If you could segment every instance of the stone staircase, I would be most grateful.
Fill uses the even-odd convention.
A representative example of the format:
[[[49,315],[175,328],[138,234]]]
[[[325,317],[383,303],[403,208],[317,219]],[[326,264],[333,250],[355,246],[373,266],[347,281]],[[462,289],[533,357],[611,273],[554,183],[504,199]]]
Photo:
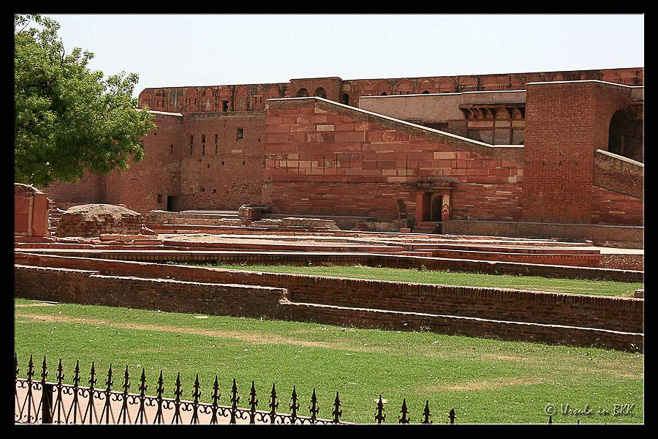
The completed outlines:
[[[414,233],[425,233],[429,234],[440,233],[439,227],[441,223],[435,222],[417,222],[413,230]]]

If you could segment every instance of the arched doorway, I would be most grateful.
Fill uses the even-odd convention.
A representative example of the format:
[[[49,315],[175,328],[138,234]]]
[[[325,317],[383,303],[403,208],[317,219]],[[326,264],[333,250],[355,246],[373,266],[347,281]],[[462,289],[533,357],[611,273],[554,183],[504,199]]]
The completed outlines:
[[[442,233],[443,229],[443,224],[449,221],[451,216],[450,209],[452,188],[453,183],[448,181],[417,181],[416,204],[414,216],[415,222],[414,227],[414,231],[421,233]]]
[[[323,87],[319,87],[315,90],[314,95],[315,96],[327,99],[326,98],[326,91]]]
[[[643,143],[642,120],[635,115],[634,112],[628,109],[624,109],[616,112],[613,116],[610,122],[608,142],[608,151],[637,161],[643,162]]]
[[[308,90],[304,88],[300,88],[302,89],[299,89],[296,95],[296,97],[308,97],[309,95]]]

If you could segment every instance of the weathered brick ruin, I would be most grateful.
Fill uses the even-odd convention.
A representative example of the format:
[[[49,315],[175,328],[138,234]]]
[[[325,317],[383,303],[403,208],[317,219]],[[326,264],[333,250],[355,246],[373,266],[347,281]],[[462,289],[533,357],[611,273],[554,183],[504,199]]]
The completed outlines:
[[[68,237],[72,236],[81,237],[96,237],[105,234],[115,234],[136,235],[140,233],[144,225],[144,220],[141,214],[121,206],[117,206],[101,204],[84,205],[74,206],[65,211],[60,218],[57,229],[57,236],[62,237]]]

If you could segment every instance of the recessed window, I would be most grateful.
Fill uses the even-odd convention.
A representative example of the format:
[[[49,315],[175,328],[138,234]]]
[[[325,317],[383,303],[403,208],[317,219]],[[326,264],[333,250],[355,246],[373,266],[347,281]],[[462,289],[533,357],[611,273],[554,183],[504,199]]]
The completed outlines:
[[[244,130],[242,128],[238,128],[237,131],[237,140],[243,139],[244,135]]]
[[[170,146],[170,153],[174,153],[174,146],[172,143]]]

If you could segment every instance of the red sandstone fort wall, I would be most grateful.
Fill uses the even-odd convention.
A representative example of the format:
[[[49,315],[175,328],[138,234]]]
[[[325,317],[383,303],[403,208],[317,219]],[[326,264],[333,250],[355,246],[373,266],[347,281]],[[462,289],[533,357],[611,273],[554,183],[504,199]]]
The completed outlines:
[[[70,204],[87,204],[104,202],[106,190],[105,187],[106,175],[92,174],[86,171],[80,182],[70,184],[66,183],[54,183],[49,186],[44,188],[40,188],[47,196],[51,200],[55,201],[58,206],[65,208]]]
[[[180,165],[181,179],[180,183],[181,209],[236,209],[245,203],[260,203],[263,183],[263,155],[265,140],[265,113],[232,112],[228,113],[191,114],[185,117],[181,146]]]
[[[142,162],[131,164],[130,169],[106,174],[106,204],[124,204],[129,208],[143,214],[155,209],[165,209],[168,194],[176,194],[179,189],[179,163],[181,151],[181,142],[180,133],[183,119],[181,115],[172,115],[156,114],[155,122],[158,127],[143,139],[144,155]]]
[[[636,89],[597,81],[530,83],[540,81],[596,79],[624,84],[642,84],[643,69],[615,69],[592,71],[343,81],[338,78],[296,79],[284,84],[146,89],[140,95],[140,102],[150,108],[185,111],[183,115],[156,113],[157,129],[144,138],[145,158],[130,169],[105,175],[87,175],[78,185],[55,184],[43,191],[54,201],[67,204],[98,203],[122,204],[145,215],[149,210],[214,209],[236,209],[244,203],[272,203],[275,213],[372,216],[381,221],[395,221],[401,216],[400,205],[408,215],[427,210],[416,205],[422,198],[416,185],[420,182],[451,184],[450,220],[535,221],[642,225],[642,172],[591,151],[606,150],[611,113],[639,97]],[[527,86],[526,148],[493,148],[405,124],[330,102],[266,99],[293,95],[304,87],[311,94],[322,87],[329,100],[343,100],[346,93],[353,105],[355,97],[368,95],[448,92],[476,90],[513,90]],[[266,100],[271,108],[264,112]]]
[[[520,194],[523,172],[519,164],[522,148],[492,148],[482,144],[424,129],[327,101],[310,98],[270,101],[266,124],[266,153],[264,201],[271,205],[274,212],[372,216],[387,220],[398,220],[398,200],[403,200],[407,212],[415,212],[417,182],[427,180],[450,182],[455,186],[452,202],[454,219],[518,219],[520,215]]]
[[[125,205],[131,209],[144,214],[151,210],[165,208],[168,194],[178,194],[180,186],[180,173],[179,168],[181,148],[180,134],[183,120],[182,115],[156,113],[154,121],[157,125],[156,129],[143,138],[142,143],[144,150],[143,161],[131,164],[129,169],[102,174],[86,173],[82,180],[74,184],[56,183],[42,189],[49,198],[62,205],[75,204],[91,204],[100,203]]]
[[[78,204],[97,203],[122,204],[133,210],[145,214],[151,210],[218,209],[236,209],[244,203],[260,203],[263,183],[263,154],[265,139],[264,112],[232,112],[228,113],[209,113],[188,115],[155,113],[156,129],[143,139],[144,157],[140,163],[132,163],[130,169],[104,175],[88,174],[77,184],[54,184],[44,190],[52,200]]]
[[[643,68],[620,68],[592,70],[470,75],[398,78],[353,79],[345,80],[336,77],[324,78],[291,79],[289,83],[238,85],[217,85],[207,86],[150,88],[144,90],[138,95],[141,108],[147,107],[152,110],[172,112],[214,112],[223,110],[223,103],[227,102],[227,111],[259,111],[264,109],[266,99],[272,98],[295,97],[301,88],[307,89],[310,97],[314,95],[317,88],[324,88],[328,99],[358,107],[360,96],[395,95],[425,93],[447,93],[477,91],[523,90],[531,82],[593,80],[636,86],[643,85]]]

